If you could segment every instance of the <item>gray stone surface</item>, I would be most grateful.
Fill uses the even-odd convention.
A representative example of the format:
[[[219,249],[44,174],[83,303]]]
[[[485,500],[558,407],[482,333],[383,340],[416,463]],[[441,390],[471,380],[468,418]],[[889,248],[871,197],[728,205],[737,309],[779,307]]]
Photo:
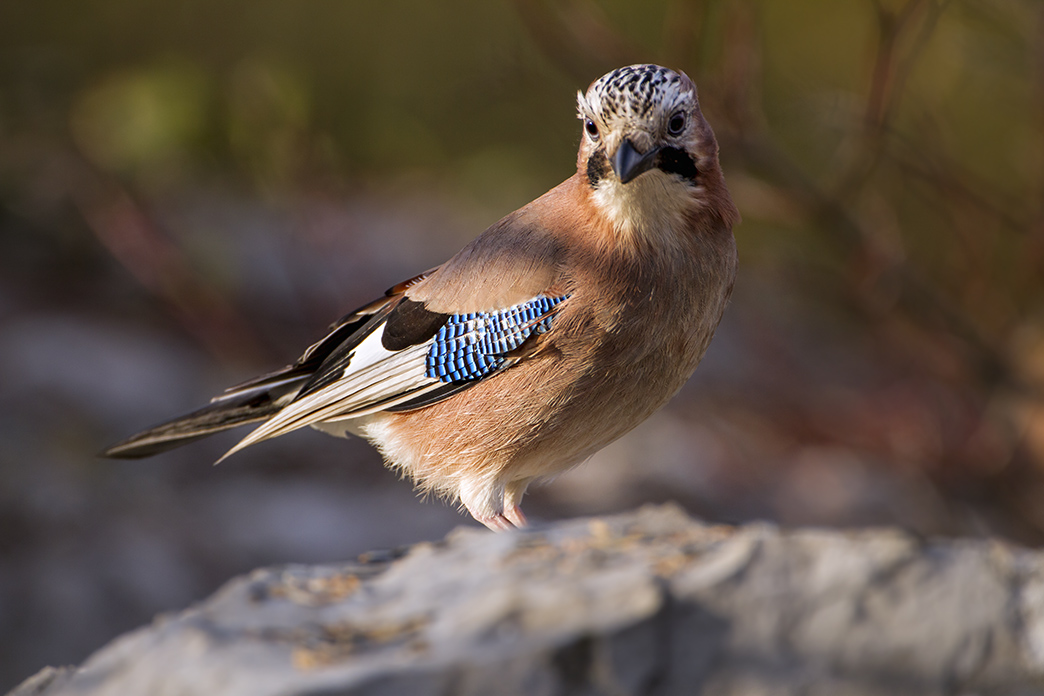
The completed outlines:
[[[399,553],[375,553],[349,565],[267,568],[234,580],[202,604],[116,639],[77,668],[46,669],[11,693],[18,696],[103,695],[433,696],[687,694],[801,695],[926,694],[1044,694],[1044,554],[992,541],[922,541],[895,531],[783,531],[768,525],[721,527],[699,523],[667,505],[609,518],[584,519],[502,535],[462,528],[436,544],[419,544]]]

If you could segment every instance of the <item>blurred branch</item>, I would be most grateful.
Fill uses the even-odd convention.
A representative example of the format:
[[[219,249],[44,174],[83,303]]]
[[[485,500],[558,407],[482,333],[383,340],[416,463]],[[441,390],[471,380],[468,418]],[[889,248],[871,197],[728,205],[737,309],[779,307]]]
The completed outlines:
[[[215,356],[226,362],[271,363],[274,357],[267,351],[250,325],[218,290],[195,273],[179,248],[163,235],[149,216],[120,183],[70,156],[70,196],[92,232],[113,257],[148,291],[169,307],[180,324]]]
[[[926,281],[905,262],[896,260],[890,267],[882,271],[878,283],[882,283],[885,276],[900,288],[898,301],[910,314],[955,336],[969,346],[974,356],[972,361],[976,374],[987,384],[1006,384],[1025,394],[1044,400],[1044,391],[1037,387],[1022,383],[996,346],[985,338],[960,307]],[[847,255],[862,248],[865,234],[859,221],[842,201],[816,184],[787,156],[767,141],[748,138],[728,141],[727,146],[731,155],[742,160],[745,168],[773,185],[797,202],[812,225],[835,232],[833,238],[843,240],[837,250]]]
[[[887,104],[889,111],[881,122],[883,124],[890,123],[892,111],[904,93],[907,82],[915,66],[916,62],[928,44],[937,27],[939,20],[951,4],[951,0],[911,0],[901,13],[900,24],[906,24],[913,21],[913,14],[927,4],[924,17],[905,57],[896,63],[893,71],[892,86],[892,97]]]
[[[700,45],[698,39],[706,24],[708,11],[706,2],[699,0],[675,0],[669,4],[665,17],[663,32],[663,62],[669,66],[678,66],[687,65],[695,59],[694,50]]]
[[[890,11],[881,4],[881,0],[872,0],[875,8],[879,36],[866,107],[866,127],[880,132],[889,121],[895,106],[900,98],[908,76],[917,56],[929,40],[939,16],[947,4],[947,0],[937,1],[921,25],[921,29],[909,53],[902,60],[897,56],[901,37],[914,21],[918,13],[931,0],[910,0],[897,12]]]
[[[717,96],[732,127],[743,133],[760,130],[764,122],[760,100],[762,76],[761,71],[762,57],[756,14],[751,3],[746,1],[729,3],[729,11],[724,18],[721,66],[721,77],[717,87]]]
[[[552,61],[567,74],[585,84],[591,77],[613,67],[641,62],[648,52],[634,45],[611,27],[593,0],[566,0],[556,3],[549,0],[514,0],[518,14],[532,37]]]
[[[906,82],[919,56],[928,42],[949,0],[910,0],[896,13],[882,6],[881,0],[872,0],[876,13],[878,32],[878,44],[875,52],[864,110],[863,128],[858,137],[859,144],[846,169],[837,178],[836,195],[843,200],[852,197],[863,188],[879,163],[886,150],[886,137],[895,111],[902,97]],[[910,49],[900,57],[901,40],[914,24],[922,9],[928,6]]]
[[[969,204],[996,219],[1012,231],[1023,233],[1033,228],[1030,216],[1024,211],[1018,211],[1023,202],[1004,198],[1000,192],[991,190],[987,183],[977,179],[972,172],[967,171],[962,165],[938,150],[930,151],[919,147],[917,143],[907,139],[905,146],[908,150],[908,154],[896,153],[891,158],[903,172],[922,181],[938,191],[943,196]]]
[[[1028,228],[1031,233],[1028,258],[1035,271],[1040,272],[1044,271],[1044,138],[1038,144],[1039,149],[1036,160],[1038,164],[1036,175],[1038,179],[1036,183],[1036,208],[1033,222]],[[1035,28],[1031,59],[1035,107],[1039,121],[1044,123],[1044,6],[1038,9],[1037,23]]]

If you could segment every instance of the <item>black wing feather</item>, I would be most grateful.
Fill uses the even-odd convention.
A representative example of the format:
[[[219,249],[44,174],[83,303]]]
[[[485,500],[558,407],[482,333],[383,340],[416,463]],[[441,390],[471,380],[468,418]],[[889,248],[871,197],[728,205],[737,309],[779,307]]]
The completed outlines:
[[[412,345],[422,344],[432,338],[447,321],[451,315],[427,310],[423,302],[418,302],[406,298],[395,307],[388,317],[382,336],[382,346],[389,351],[400,351]]]

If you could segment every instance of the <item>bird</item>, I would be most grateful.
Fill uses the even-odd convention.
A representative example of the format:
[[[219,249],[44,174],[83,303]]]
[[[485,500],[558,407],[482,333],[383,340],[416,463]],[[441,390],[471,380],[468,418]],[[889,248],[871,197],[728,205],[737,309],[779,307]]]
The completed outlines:
[[[389,467],[410,478],[419,490],[456,501],[477,521],[498,532],[528,524],[519,504],[528,487],[572,468],[649,417],[681,388],[702,360],[730,299],[739,261],[732,229],[740,219],[724,180],[714,133],[701,111],[694,82],[683,72],[648,63],[614,69],[577,94],[577,115],[581,123],[576,172],[559,185],[489,227],[445,263],[389,288],[384,295],[341,318],[292,365],[228,389],[201,409],[128,438],[103,452],[111,458],[145,457],[242,424],[260,424],[222,456],[307,426],[338,436],[361,436],[377,447]]]

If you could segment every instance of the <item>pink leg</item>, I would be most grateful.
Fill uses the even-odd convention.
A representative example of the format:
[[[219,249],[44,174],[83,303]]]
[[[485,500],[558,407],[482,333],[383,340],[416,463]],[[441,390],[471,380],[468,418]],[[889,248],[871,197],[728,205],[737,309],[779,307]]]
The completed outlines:
[[[516,505],[505,509],[503,516],[515,527],[521,528],[527,526],[528,522],[519,505]]]
[[[527,526],[528,522],[520,506],[520,502],[529,484],[529,480],[511,482],[506,486],[503,501],[503,514],[514,526],[519,528]]]

